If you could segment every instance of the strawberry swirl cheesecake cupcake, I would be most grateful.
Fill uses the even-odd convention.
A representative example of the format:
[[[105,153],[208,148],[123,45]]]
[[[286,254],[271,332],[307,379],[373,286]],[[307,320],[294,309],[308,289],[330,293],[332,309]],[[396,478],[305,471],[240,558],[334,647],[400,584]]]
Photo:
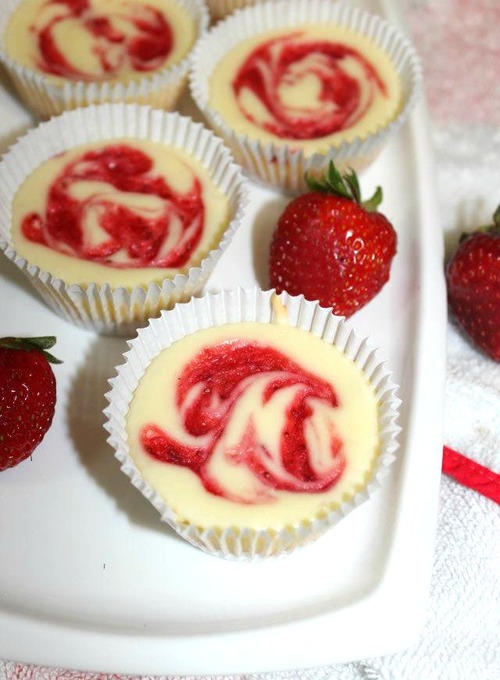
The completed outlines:
[[[123,471],[160,512],[162,518],[192,544],[212,554],[230,558],[252,559],[288,553],[315,539],[373,493],[396,451],[396,418],[398,403],[390,377],[364,339],[358,338],[343,320],[315,303],[283,295],[279,298],[271,291],[239,290],[199,298],[162,315],[139,333],[111,385],[106,427]]]
[[[212,28],[202,39],[194,52],[191,79],[191,91],[196,102],[212,126],[230,145],[237,159],[253,176],[270,184],[295,191],[304,189],[304,172],[318,174],[325,170],[332,159],[340,170],[350,167],[358,171],[371,162],[389,138],[403,123],[416,100],[421,78],[417,56],[407,39],[381,18],[361,11],[346,4],[322,0],[288,0],[262,3],[237,12]]]
[[[72,321],[100,332],[127,334],[163,309],[200,291],[239,223],[246,205],[246,190],[239,171],[221,142],[206,129],[181,116],[135,105],[118,104],[75,110],[45,123],[17,142],[0,165],[0,183],[8,187],[1,195],[2,213],[0,228],[2,250],[21,268],[52,307]]]
[[[79,106],[108,101],[134,101],[172,109],[186,83],[190,52],[208,24],[208,12],[201,0],[5,0],[0,10],[0,57],[23,100],[38,116],[45,117]]]

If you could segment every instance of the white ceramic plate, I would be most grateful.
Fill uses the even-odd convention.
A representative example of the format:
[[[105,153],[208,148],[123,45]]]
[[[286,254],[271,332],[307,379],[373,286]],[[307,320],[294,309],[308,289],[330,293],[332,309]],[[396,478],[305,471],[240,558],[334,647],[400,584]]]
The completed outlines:
[[[0,474],[0,658],[76,669],[137,674],[204,674],[252,672],[309,667],[393,652],[416,642],[423,622],[431,569],[440,474],[442,400],[444,376],[445,300],[442,270],[442,242],[427,135],[424,105],[420,105],[400,132],[361,180],[365,196],[379,183],[385,188],[383,210],[398,230],[399,246],[389,283],[371,303],[351,319],[362,333],[371,335],[390,364],[401,387],[402,415],[401,458],[382,490],[318,542],[286,558],[254,564],[227,562],[207,555],[185,543],[160,522],[156,512],[127,481],[107,444],[101,416],[108,379],[127,347],[124,340],[102,337],[74,328],[47,309],[15,267],[5,257],[0,260],[0,334],[56,334],[56,353],[65,362],[57,367],[58,401],[54,424],[31,460]],[[275,192],[255,187],[250,214],[208,283],[211,290],[258,284],[267,287],[266,263],[270,231],[287,200]],[[0,93],[2,148],[31,120],[5,88]],[[372,1],[361,3],[368,8],[390,13],[389,5]]]

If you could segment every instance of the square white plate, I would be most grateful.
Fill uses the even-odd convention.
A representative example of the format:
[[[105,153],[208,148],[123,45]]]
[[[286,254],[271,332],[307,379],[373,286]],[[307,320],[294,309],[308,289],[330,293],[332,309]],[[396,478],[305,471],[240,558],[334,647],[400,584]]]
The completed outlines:
[[[57,410],[52,427],[31,460],[0,474],[0,658],[84,670],[138,674],[198,674],[237,673],[302,668],[394,652],[416,642],[424,618],[433,552],[441,463],[446,311],[441,231],[437,207],[424,104],[420,104],[380,157],[360,178],[365,197],[379,184],[385,189],[382,209],[398,231],[398,250],[389,281],[380,294],[350,320],[363,333],[371,336],[394,371],[403,403],[400,459],[381,491],[316,543],[288,557],[255,564],[225,562],[192,548],[161,523],[155,511],[120,472],[102,427],[107,382],[127,348],[125,340],[102,337],[75,328],[48,310],[22,275],[5,257],[0,260],[0,335],[57,335],[56,353],[65,363],[55,368],[58,388]],[[258,284],[267,288],[267,255],[270,236],[278,215],[288,200],[276,192],[255,186],[249,215],[209,281],[208,290]],[[0,94],[0,142],[3,148],[31,119],[4,87]],[[388,2],[366,1],[357,3],[399,21]]]

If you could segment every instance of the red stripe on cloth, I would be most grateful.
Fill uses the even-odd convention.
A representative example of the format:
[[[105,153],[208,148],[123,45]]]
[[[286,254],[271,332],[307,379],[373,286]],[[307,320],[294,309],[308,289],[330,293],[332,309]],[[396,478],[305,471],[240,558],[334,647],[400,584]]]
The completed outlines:
[[[442,471],[452,477],[460,483],[478,492],[494,501],[500,505],[500,475],[448,447],[444,445],[443,454]]]

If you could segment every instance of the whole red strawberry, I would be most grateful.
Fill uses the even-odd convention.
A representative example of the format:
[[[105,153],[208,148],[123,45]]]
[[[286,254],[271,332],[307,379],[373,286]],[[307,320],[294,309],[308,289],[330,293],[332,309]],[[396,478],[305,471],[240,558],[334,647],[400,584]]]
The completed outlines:
[[[34,450],[40,443],[51,424],[55,410],[56,396],[56,382],[50,363],[61,363],[47,352],[55,343],[55,337],[39,337],[37,338],[0,338],[0,471],[16,465],[31,455]]]
[[[446,275],[449,307],[456,320],[477,346],[496,361],[500,361],[500,205],[495,212],[492,225],[462,236],[458,248],[446,267]]]
[[[280,292],[284,290],[293,295],[303,294],[306,299],[318,300],[322,306],[332,307],[335,314],[348,317],[361,308],[377,294],[389,278],[391,263],[396,251],[397,238],[395,230],[385,216],[376,211],[382,199],[382,191],[379,186],[370,201],[362,202],[360,188],[356,174],[352,171],[342,176],[331,162],[325,181],[321,182],[307,178],[311,191],[292,200],[280,217],[271,242],[269,269],[271,287]]]

